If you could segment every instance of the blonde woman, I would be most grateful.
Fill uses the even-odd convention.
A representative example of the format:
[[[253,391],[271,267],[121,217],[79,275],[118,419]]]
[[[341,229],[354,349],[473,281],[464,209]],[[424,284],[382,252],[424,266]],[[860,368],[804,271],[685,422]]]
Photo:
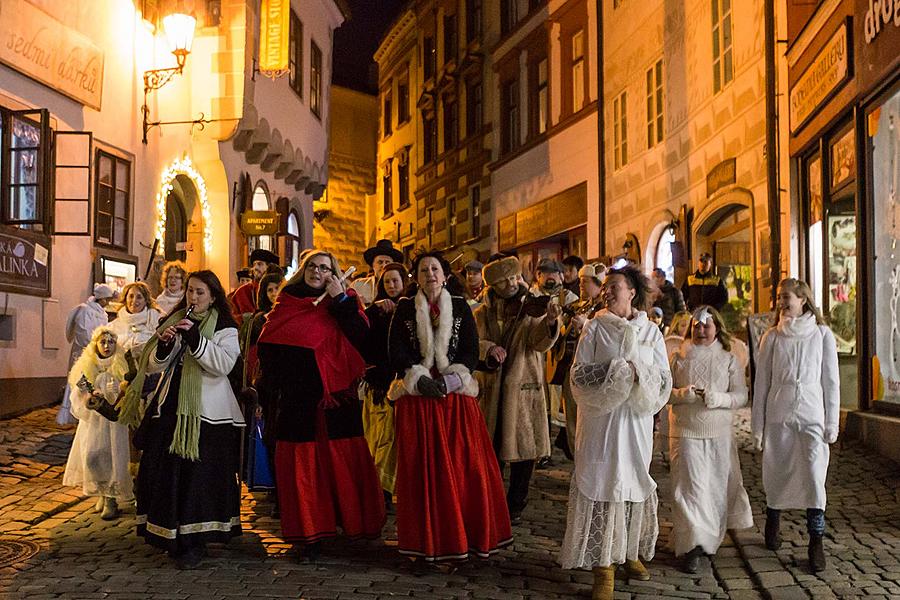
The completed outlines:
[[[117,336],[119,346],[124,350],[131,350],[133,356],[137,359],[147,342],[153,337],[160,320],[160,313],[151,295],[149,287],[143,282],[133,282],[126,285],[123,289],[121,295],[123,306],[118,310],[116,319],[109,324]]]
[[[181,300],[184,296],[185,292],[184,288],[187,272],[184,264],[179,261],[170,261],[163,266],[160,283],[163,290],[161,294],[156,297],[156,303],[160,311],[164,315],[168,315]]]
[[[773,550],[780,548],[780,511],[786,509],[806,509],[809,540],[808,554],[810,571],[822,571],[826,565],[823,543],[826,500],[825,482],[829,463],[829,445],[837,441],[839,430],[840,385],[835,337],[823,321],[807,283],[792,278],[784,280],[779,284],[776,323],[761,338],[759,360],[756,366],[752,429],[757,449],[763,451],[762,475],[767,505],[765,539],[767,547]]]
[[[673,530],[675,555],[683,558],[683,571],[692,574],[697,572],[701,554],[716,554],[728,529],[741,529],[753,526],[752,513],[747,493],[743,486],[739,459],[732,429],[733,410],[747,405],[748,395],[743,368],[732,352],[732,338],[726,329],[719,313],[713,307],[701,306],[693,314],[689,337],[671,359],[673,387],[670,399],[671,409],[668,428],[673,502]]]

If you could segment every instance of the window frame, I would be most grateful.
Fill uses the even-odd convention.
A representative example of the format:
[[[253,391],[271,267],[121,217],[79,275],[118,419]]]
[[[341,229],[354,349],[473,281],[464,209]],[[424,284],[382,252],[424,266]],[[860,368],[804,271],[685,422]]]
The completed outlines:
[[[424,79],[428,80],[436,76],[437,64],[437,52],[435,38],[433,35],[425,35],[423,39],[423,54],[422,58]]]
[[[521,121],[520,96],[518,73],[501,82],[501,114],[506,116],[501,119],[501,154],[505,155],[514,152],[521,144]]]
[[[466,137],[473,136],[480,132],[483,126],[483,83],[481,79],[471,79],[466,81]]]
[[[458,237],[457,200],[456,196],[451,196],[446,199],[447,209],[447,243],[448,247],[457,245],[459,241]]]
[[[549,129],[550,97],[549,83],[550,79],[549,68],[549,57],[544,54],[537,54],[529,64],[529,137],[534,138],[543,134]],[[542,63],[544,67],[543,79],[541,75],[541,67]],[[543,110],[543,119],[541,116],[542,108]]]
[[[392,120],[393,109],[392,104],[392,95],[391,84],[382,95],[382,140],[388,137],[393,133]]]
[[[500,17],[501,37],[509,33],[515,28],[519,21],[518,8],[518,0],[501,0],[500,7],[501,14]]]
[[[585,52],[585,46],[587,42],[587,37],[584,28],[573,31],[569,39],[569,48],[571,53],[570,66],[570,92],[571,108],[572,114],[576,113],[583,109],[586,104],[588,98],[587,89],[587,83],[585,79],[588,67]],[[575,42],[576,38],[580,38],[581,42],[580,54],[575,55]],[[580,103],[578,98],[580,93]]]
[[[130,247],[131,227],[131,212],[133,187],[133,161],[112,153],[102,148],[94,148],[94,183],[93,240],[94,246],[128,252]],[[100,209],[101,187],[109,187],[112,191],[112,208],[109,214],[111,241],[99,240],[100,230],[99,220],[101,211]],[[111,160],[111,166],[112,186],[106,186],[102,183],[100,173],[103,158]],[[119,163],[124,163],[128,177],[128,188],[123,190],[117,180]],[[122,218],[116,217],[117,193],[125,190],[125,205]],[[124,221],[124,241],[119,243],[115,236],[115,226],[117,220]]]
[[[466,0],[466,42],[471,43],[482,36],[483,32],[483,0]]]
[[[442,102],[443,148],[444,153],[451,151],[458,145],[459,139],[459,104],[457,98],[445,96]]]
[[[613,107],[613,131],[614,133],[613,140],[614,170],[619,170],[628,164],[627,145],[627,90],[624,90],[614,98]]]
[[[409,160],[408,159],[404,162],[398,163],[398,211],[404,210],[410,206],[409,171]]]
[[[49,123],[49,109],[35,109],[13,110],[0,106],[0,130],[2,134],[0,138],[0,224],[21,229],[34,229],[39,226],[41,233],[48,234],[50,230],[53,172],[54,166],[51,154],[53,132]],[[17,151],[35,151],[37,162],[35,184],[12,184],[13,153],[12,140],[12,119],[24,120],[39,130],[40,138],[38,146],[18,147]],[[35,217],[30,219],[12,218],[12,188],[26,186],[35,187]]]
[[[478,240],[481,236],[481,188],[480,184],[475,184],[469,187],[470,230],[470,240]]]
[[[423,124],[423,164],[427,164],[433,162],[437,156],[437,129],[436,116],[432,113],[430,117],[423,112],[422,116]]]
[[[288,78],[289,86],[297,95],[302,102],[304,96],[303,93],[303,24],[299,17],[292,8],[290,14],[289,57],[289,76]]]
[[[409,121],[411,117],[410,104],[409,66],[407,65],[402,76],[398,79],[397,86],[397,111],[398,115],[397,120],[398,127]]]
[[[734,75],[733,52],[733,7],[732,0],[711,0],[712,33],[712,49],[713,87],[714,94],[718,94],[733,81]],[[727,10],[724,8],[727,2]]]
[[[392,160],[389,159],[385,164],[382,175],[383,217],[388,217],[393,215],[393,184],[392,180],[393,170]]]
[[[664,139],[664,88],[663,59],[658,59],[646,72],[646,102],[647,148],[650,149],[661,143]]]
[[[314,40],[310,39],[310,95],[309,102],[310,110],[317,118],[321,120],[322,87],[323,76],[322,71],[322,51]]]
[[[446,64],[457,58],[459,47],[459,36],[458,17],[456,13],[445,14],[443,20],[443,63]]]

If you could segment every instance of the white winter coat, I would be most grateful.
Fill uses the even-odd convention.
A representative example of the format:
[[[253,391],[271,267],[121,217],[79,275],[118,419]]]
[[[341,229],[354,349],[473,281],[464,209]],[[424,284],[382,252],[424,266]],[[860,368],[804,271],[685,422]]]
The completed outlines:
[[[196,352],[188,350],[201,366],[202,385],[201,392],[201,420],[214,425],[228,424],[240,427],[245,425],[244,418],[232,389],[228,376],[240,355],[237,328],[228,327],[215,332],[211,339],[201,336]],[[170,353],[162,360],[157,358],[156,351],[150,358],[147,369],[148,373],[163,371],[178,354],[182,342],[179,335]],[[172,379],[166,377],[161,383],[161,388],[158,395],[159,400],[158,415],[168,395]]]
[[[72,344],[68,367],[71,368],[75,361],[91,340],[92,334],[95,329],[108,323],[108,316],[104,308],[97,303],[92,295],[87,301],[75,307],[68,315],[65,332],[67,341]]]
[[[185,293],[183,289],[179,294],[172,295],[165,288],[163,292],[156,297],[155,301],[162,315],[169,315],[175,307],[184,297]]]
[[[777,509],[804,508],[825,508],[825,481],[829,459],[828,444],[836,441],[838,435],[840,399],[838,361],[835,338],[827,326],[817,324],[812,314],[806,312],[798,318],[783,318],[777,326],[768,330],[761,340],[755,380],[752,429],[755,438],[763,442],[763,480],[769,508]]]
[[[137,361],[144,346],[154,334],[159,322],[160,314],[156,309],[148,307],[137,313],[131,313],[123,306],[117,313],[117,318],[109,324],[112,330],[116,333],[118,346],[124,350],[131,350]]]
[[[579,340],[571,371],[572,393],[578,405],[575,448],[575,477],[580,492],[592,501],[619,502],[643,502],[656,490],[656,484],[649,474],[653,443],[653,416],[668,400],[672,383],[663,337],[658,327],[641,311],[631,320],[623,319],[603,309],[585,325]],[[639,375],[636,383],[627,361],[632,361]]]

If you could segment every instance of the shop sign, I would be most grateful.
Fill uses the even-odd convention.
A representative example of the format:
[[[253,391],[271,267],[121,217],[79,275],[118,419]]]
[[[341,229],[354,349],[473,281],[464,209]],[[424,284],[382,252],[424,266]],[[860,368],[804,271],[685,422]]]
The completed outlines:
[[[796,132],[811,116],[820,105],[824,102],[844,83],[850,78],[847,32],[847,24],[843,23],[812,63],[803,73],[790,91],[790,117],[791,133]]]
[[[720,163],[711,169],[706,178],[707,190],[707,196],[710,197],[719,190],[725,187],[736,183],[736,158],[730,158]]]
[[[277,234],[279,222],[278,223],[279,213],[275,211],[254,211],[245,211],[241,216],[241,231],[247,236],[273,235]]]
[[[259,71],[266,73],[283,73],[289,69],[290,0],[263,0],[261,8],[260,45],[260,60]]]
[[[581,183],[544,200],[531,205],[499,221],[499,247],[509,249],[552,236],[585,224],[587,220],[587,192],[586,183]]]
[[[101,106],[104,60],[104,53],[86,36],[62,23],[25,0],[4,0],[0,5],[0,61],[31,78],[89,107],[99,110]]]
[[[50,237],[16,228],[1,226],[0,231],[0,291],[45,297],[50,295]]]
[[[868,0],[868,8],[864,17],[864,32],[866,44],[870,44],[877,37],[883,28],[888,29],[892,23],[895,28],[900,28],[900,0]]]

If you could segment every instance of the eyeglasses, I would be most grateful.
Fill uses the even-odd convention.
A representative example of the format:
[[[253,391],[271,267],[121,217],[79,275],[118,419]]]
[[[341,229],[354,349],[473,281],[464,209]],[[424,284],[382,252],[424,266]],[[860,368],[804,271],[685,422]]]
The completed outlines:
[[[334,273],[333,269],[329,265],[325,264],[318,264],[310,263],[306,265],[306,270],[313,272],[319,271],[317,272],[324,274],[330,273]]]

